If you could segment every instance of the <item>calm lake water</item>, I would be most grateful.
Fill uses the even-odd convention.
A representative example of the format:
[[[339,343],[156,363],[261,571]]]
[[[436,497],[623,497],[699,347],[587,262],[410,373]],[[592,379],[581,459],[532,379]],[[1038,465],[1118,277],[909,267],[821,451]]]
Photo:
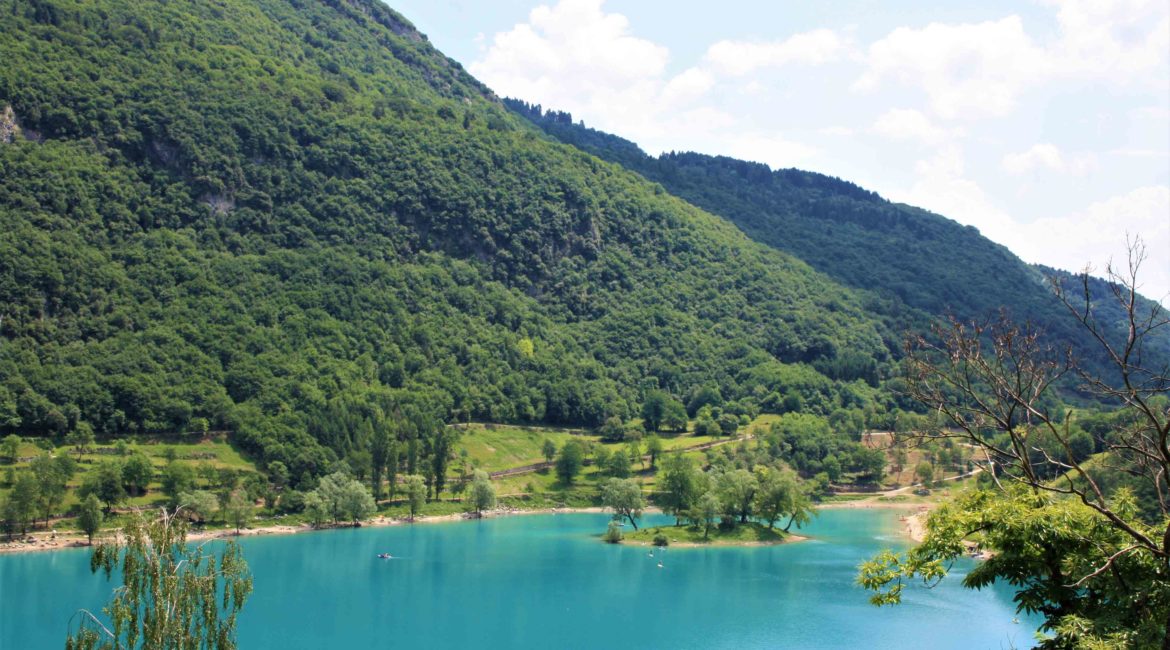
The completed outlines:
[[[593,538],[606,528],[607,515],[531,515],[479,521],[363,529],[244,539],[241,544],[255,577],[255,589],[239,621],[240,648],[565,648],[866,648],[1028,648],[1038,621],[1023,617],[1015,624],[1009,589],[967,591],[958,584],[967,563],[935,589],[910,589],[900,607],[877,609],[854,583],[857,564],[883,547],[903,547],[895,510],[828,510],[801,532],[814,540],[770,548],[669,549],[661,570],[643,547],[614,547]],[[71,614],[79,607],[101,609],[111,585],[88,571],[88,550],[70,551],[0,556],[0,649],[61,648]],[[377,560],[378,552],[391,552],[396,559]],[[657,515],[648,521],[661,524],[672,520]]]

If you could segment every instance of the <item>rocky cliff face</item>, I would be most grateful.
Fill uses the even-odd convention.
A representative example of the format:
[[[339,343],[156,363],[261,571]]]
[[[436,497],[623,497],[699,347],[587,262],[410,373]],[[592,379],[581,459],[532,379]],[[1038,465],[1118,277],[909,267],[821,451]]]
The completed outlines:
[[[7,144],[13,142],[15,138],[19,136],[21,132],[20,126],[17,122],[15,114],[11,106],[5,106],[2,112],[0,110],[0,143]]]

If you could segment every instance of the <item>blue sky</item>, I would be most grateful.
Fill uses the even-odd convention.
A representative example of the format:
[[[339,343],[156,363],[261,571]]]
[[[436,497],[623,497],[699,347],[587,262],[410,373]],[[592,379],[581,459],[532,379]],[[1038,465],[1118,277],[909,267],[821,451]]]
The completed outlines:
[[[729,1],[722,4],[651,0],[398,0],[391,2],[441,49],[499,93],[567,111],[588,125],[632,139],[653,155],[668,150],[692,150],[817,171],[852,180],[893,200],[918,205],[975,227],[1027,260],[1076,271],[1091,263],[1100,276],[1109,260],[1124,262],[1126,234],[1144,238],[1148,256],[1141,275],[1144,293],[1165,302],[1170,293],[1170,6],[1163,0],[1076,0],[1029,2],[934,3],[864,0],[843,0],[830,3]]]

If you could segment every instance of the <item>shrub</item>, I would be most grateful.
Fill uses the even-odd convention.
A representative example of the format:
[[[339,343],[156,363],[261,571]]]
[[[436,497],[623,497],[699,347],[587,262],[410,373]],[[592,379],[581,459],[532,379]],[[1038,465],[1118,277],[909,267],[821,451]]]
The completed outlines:
[[[619,543],[623,537],[620,524],[616,521],[611,521],[608,526],[606,532],[603,537],[603,541],[613,544]]]

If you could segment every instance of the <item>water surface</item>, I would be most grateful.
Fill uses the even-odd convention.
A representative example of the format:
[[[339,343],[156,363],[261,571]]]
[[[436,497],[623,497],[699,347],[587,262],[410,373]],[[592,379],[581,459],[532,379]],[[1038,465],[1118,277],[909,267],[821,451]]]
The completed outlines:
[[[1008,589],[964,590],[958,583],[968,563],[935,589],[911,588],[899,607],[875,609],[854,582],[857,564],[881,548],[905,546],[898,532],[897,510],[828,510],[801,532],[813,540],[765,548],[669,549],[660,569],[645,547],[614,547],[596,540],[609,518],[605,515],[531,515],[476,521],[335,531],[243,539],[242,548],[255,576],[255,590],[240,618],[239,638],[242,649],[344,648],[576,648],[617,647],[690,649],[817,648],[1030,648],[1036,620],[1016,616]],[[69,617],[79,607],[101,609],[111,585],[88,571],[88,550],[0,556],[0,648],[62,648]],[[377,560],[379,552],[391,552],[396,559]],[[672,521],[657,515],[650,523]]]

